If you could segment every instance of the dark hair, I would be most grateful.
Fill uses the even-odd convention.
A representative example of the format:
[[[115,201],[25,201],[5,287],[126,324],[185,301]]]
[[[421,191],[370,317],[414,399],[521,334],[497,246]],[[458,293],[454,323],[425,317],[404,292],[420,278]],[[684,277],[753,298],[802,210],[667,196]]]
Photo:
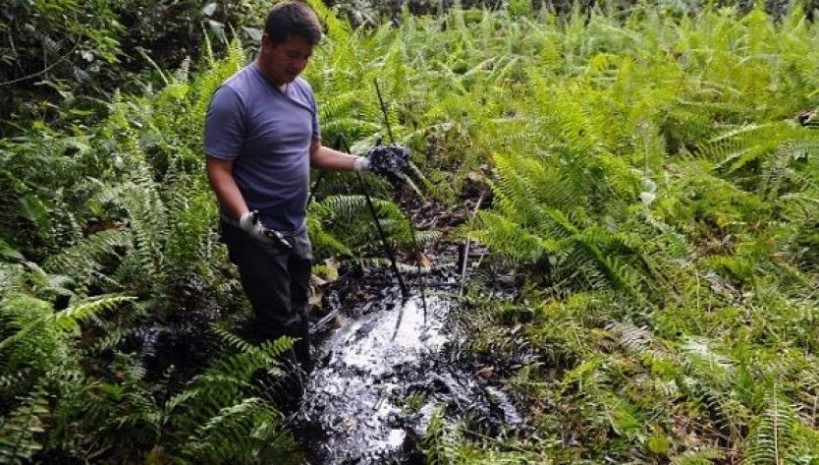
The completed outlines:
[[[306,3],[296,0],[287,0],[274,6],[268,14],[265,27],[265,32],[270,38],[273,44],[283,43],[292,35],[300,36],[306,40],[312,45],[316,45],[321,41],[322,35],[321,25],[313,9]]]

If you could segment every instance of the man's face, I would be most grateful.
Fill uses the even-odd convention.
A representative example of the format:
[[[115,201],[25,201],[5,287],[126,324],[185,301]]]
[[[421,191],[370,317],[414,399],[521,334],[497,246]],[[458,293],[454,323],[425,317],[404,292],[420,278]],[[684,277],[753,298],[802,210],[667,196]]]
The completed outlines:
[[[269,78],[273,80],[275,84],[281,85],[292,82],[306,67],[313,51],[313,45],[302,37],[293,35],[289,36],[286,41],[278,44],[273,44],[266,34],[263,39],[263,50],[262,59]]]

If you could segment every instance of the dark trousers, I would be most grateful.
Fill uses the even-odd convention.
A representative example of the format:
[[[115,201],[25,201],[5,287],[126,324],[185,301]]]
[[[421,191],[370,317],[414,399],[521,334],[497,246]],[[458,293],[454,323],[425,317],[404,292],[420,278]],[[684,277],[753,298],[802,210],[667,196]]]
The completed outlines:
[[[312,248],[306,231],[286,239],[293,247],[289,250],[260,242],[238,227],[222,221],[221,225],[223,238],[228,248],[230,260],[237,265],[244,291],[252,306],[256,318],[251,328],[257,342],[271,341],[285,335],[298,339],[283,361],[292,363],[308,374],[313,368],[309,342],[309,321],[306,315],[312,262]]]

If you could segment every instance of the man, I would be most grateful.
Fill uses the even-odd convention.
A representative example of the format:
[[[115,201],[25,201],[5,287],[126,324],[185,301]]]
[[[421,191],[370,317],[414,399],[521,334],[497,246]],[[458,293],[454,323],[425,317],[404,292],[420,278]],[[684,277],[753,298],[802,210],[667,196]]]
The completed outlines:
[[[284,335],[299,338],[287,359],[308,373],[313,369],[308,338],[309,323],[306,314],[312,258],[311,246],[305,226],[310,167],[340,171],[368,169],[369,159],[335,151],[322,145],[315,101],[311,87],[300,77],[322,36],[321,27],[316,15],[308,5],[297,1],[286,1],[275,6],[268,15],[258,58],[226,81],[213,95],[206,118],[204,135],[208,177],[220,204],[222,233],[231,259],[238,267],[243,288],[255,312],[254,330],[260,341],[269,341]]]

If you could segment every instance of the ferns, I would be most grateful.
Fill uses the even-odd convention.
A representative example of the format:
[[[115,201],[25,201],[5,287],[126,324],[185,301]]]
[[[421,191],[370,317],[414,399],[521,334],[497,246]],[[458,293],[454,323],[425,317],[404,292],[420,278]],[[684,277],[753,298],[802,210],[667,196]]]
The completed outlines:
[[[639,238],[612,231],[616,226],[598,226],[589,218],[587,201],[595,194],[581,191],[581,187],[595,188],[576,179],[555,180],[556,167],[563,165],[552,158],[537,162],[523,158],[496,156],[498,175],[495,190],[495,212],[479,212],[477,219],[478,230],[470,234],[477,239],[521,261],[541,267],[547,266],[563,276],[571,271],[573,282],[587,282],[593,289],[600,285],[600,279],[607,280],[610,286],[626,290],[631,295],[640,298],[640,288],[644,279],[633,258],[640,258]],[[569,163],[563,173],[569,176],[583,172]],[[614,251],[626,254],[624,259],[609,254]]]
[[[430,465],[453,465],[458,463],[457,456],[456,442],[448,430],[443,416],[440,411],[435,413],[430,419],[429,425],[424,440],[424,448],[427,456],[427,460]]]
[[[281,354],[292,346],[293,339],[282,338],[257,348],[246,346],[244,351],[220,361],[212,368],[193,380],[189,389],[170,399],[166,405],[165,414],[172,425],[192,433],[182,446],[181,453],[194,463],[200,460],[216,464],[231,460],[241,463],[253,463],[257,460],[269,460],[281,455],[290,445],[283,442],[277,424],[282,415],[268,404],[257,397],[241,397],[249,392],[247,388],[251,375],[258,370],[268,369]]]
[[[6,296],[0,304],[0,335],[4,336],[0,341],[0,361],[3,361],[4,370],[11,373],[22,368],[33,367],[40,373],[46,372],[61,361],[61,357],[68,357],[66,345],[68,335],[76,335],[79,331],[78,323],[102,312],[116,307],[121,303],[132,299],[122,296],[101,296],[75,304],[64,310],[54,313],[50,304],[24,294]]]
[[[216,240],[212,227],[217,216],[217,206],[211,194],[200,184],[204,181],[193,182],[179,182],[176,187],[176,192],[168,203],[168,218],[171,220],[163,244],[168,273],[181,275],[197,269],[196,273],[209,274],[210,270],[207,263],[220,258],[217,248]]]
[[[249,388],[250,372],[268,367],[292,340],[261,348],[233,345],[246,356],[225,359],[186,388],[180,381],[187,381],[175,366],[150,365],[145,359],[151,351],[162,350],[163,339],[185,331],[203,341],[209,335],[191,328],[194,324],[206,328],[220,299],[230,298],[231,288],[222,283],[227,278],[214,270],[227,260],[212,231],[216,213],[213,197],[202,178],[201,155],[197,149],[201,122],[211,91],[244,60],[244,52],[234,45],[231,57],[191,84],[182,69],[162,92],[141,100],[118,96],[111,106],[111,115],[93,134],[93,142],[78,152],[89,172],[78,174],[72,188],[81,194],[73,197],[57,192],[58,202],[81,204],[64,210],[78,212],[68,225],[85,233],[85,237],[76,236],[44,262],[42,271],[32,262],[28,267],[4,265],[0,270],[0,381],[3,385],[0,456],[9,463],[29,463],[38,449],[82,460],[90,453],[102,463],[140,462],[148,451],[160,451],[179,463],[198,463],[211,456],[210,463],[222,463],[228,448],[240,463],[283,456],[292,446],[277,426],[279,414]],[[233,438],[250,433],[256,447],[238,448]],[[113,315],[111,311],[133,301],[133,311]],[[188,286],[201,285],[192,298]],[[114,362],[99,363],[99,356]],[[201,356],[190,352],[185,357]]]
[[[213,368],[194,379],[191,388],[195,393],[197,408],[193,411],[194,415],[214,415],[221,406],[230,404],[236,397],[240,390],[256,370],[267,369],[274,364],[274,360],[292,346],[293,339],[283,338],[268,343],[260,347],[252,347],[244,352],[219,360]]]
[[[111,462],[132,460],[140,451],[159,447],[178,457],[190,457],[190,463],[221,463],[227,456],[242,463],[253,463],[259,457],[279,457],[292,446],[276,426],[280,415],[274,408],[249,394],[248,386],[253,372],[270,367],[274,360],[292,345],[292,340],[284,338],[257,348],[240,342],[235,336],[224,334],[241,352],[218,361],[211,369],[194,379],[191,385],[160,405],[156,394],[141,386],[145,382],[146,371],[134,358],[123,354],[117,355],[110,368],[119,380],[116,384],[84,374],[82,353],[77,345],[80,322],[94,318],[130,299],[118,296],[102,297],[75,304],[54,314],[49,304],[26,295],[8,295],[0,306],[0,386],[4,386],[2,401],[13,408],[3,411],[0,423],[0,455],[6,463],[26,463],[45,446],[41,438],[47,423],[52,428],[63,428],[82,417],[82,422],[74,426],[90,436],[82,435],[68,441],[64,446],[83,448],[94,447],[106,450],[115,445],[120,452],[115,452]],[[186,438],[187,442],[177,443],[179,438]]]
[[[364,196],[360,195],[333,195],[312,204],[308,216],[311,238],[316,247],[328,253],[343,255],[350,255],[354,252],[378,250],[380,241]],[[392,241],[404,246],[412,244],[412,233],[409,224],[395,203],[378,199],[372,199],[377,212],[382,229]],[[344,243],[338,238],[345,238]]]
[[[3,418],[0,424],[0,462],[10,464],[20,464],[29,463],[35,453],[42,449],[42,444],[35,436],[44,433],[43,419],[48,412],[48,399],[45,393],[40,388],[31,393],[18,405],[16,409]]]
[[[258,398],[247,398],[236,404],[224,408],[197,429],[186,444],[183,454],[191,459],[191,463],[221,464],[230,462],[241,463],[254,463],[259,460],[279,458],[289,445],[285,447],[274,426],[279,418],[279,413],[268,404]],[[268,442],[272,438],[277,438],[278,442]]]
[[[798,422],[796,414],[791,405],[774,395],[766,400],[767,408],[758,419],[759,423],[752,431],[743,464],[770,464],[791,463],[798,458],[799,433],[797,427]]]
[[[8,463],[27,463],[35,452],[43,448],[43,443],[39,436],[45,432],[44,424],[62,421],[54,418],[52,396],[61,399],[70,399],[72,389],[82,390],[82,382],[75,342],[79,332],[79,323],[100,315],[130,299],[120,296],[103,296],[76,303],[63,310],[55,312],[50,304],[29,295],[18,293],[4,295],[0,308],[0,377],[4,386],[2,398],[4,406],[0,438],[0,456]]]

